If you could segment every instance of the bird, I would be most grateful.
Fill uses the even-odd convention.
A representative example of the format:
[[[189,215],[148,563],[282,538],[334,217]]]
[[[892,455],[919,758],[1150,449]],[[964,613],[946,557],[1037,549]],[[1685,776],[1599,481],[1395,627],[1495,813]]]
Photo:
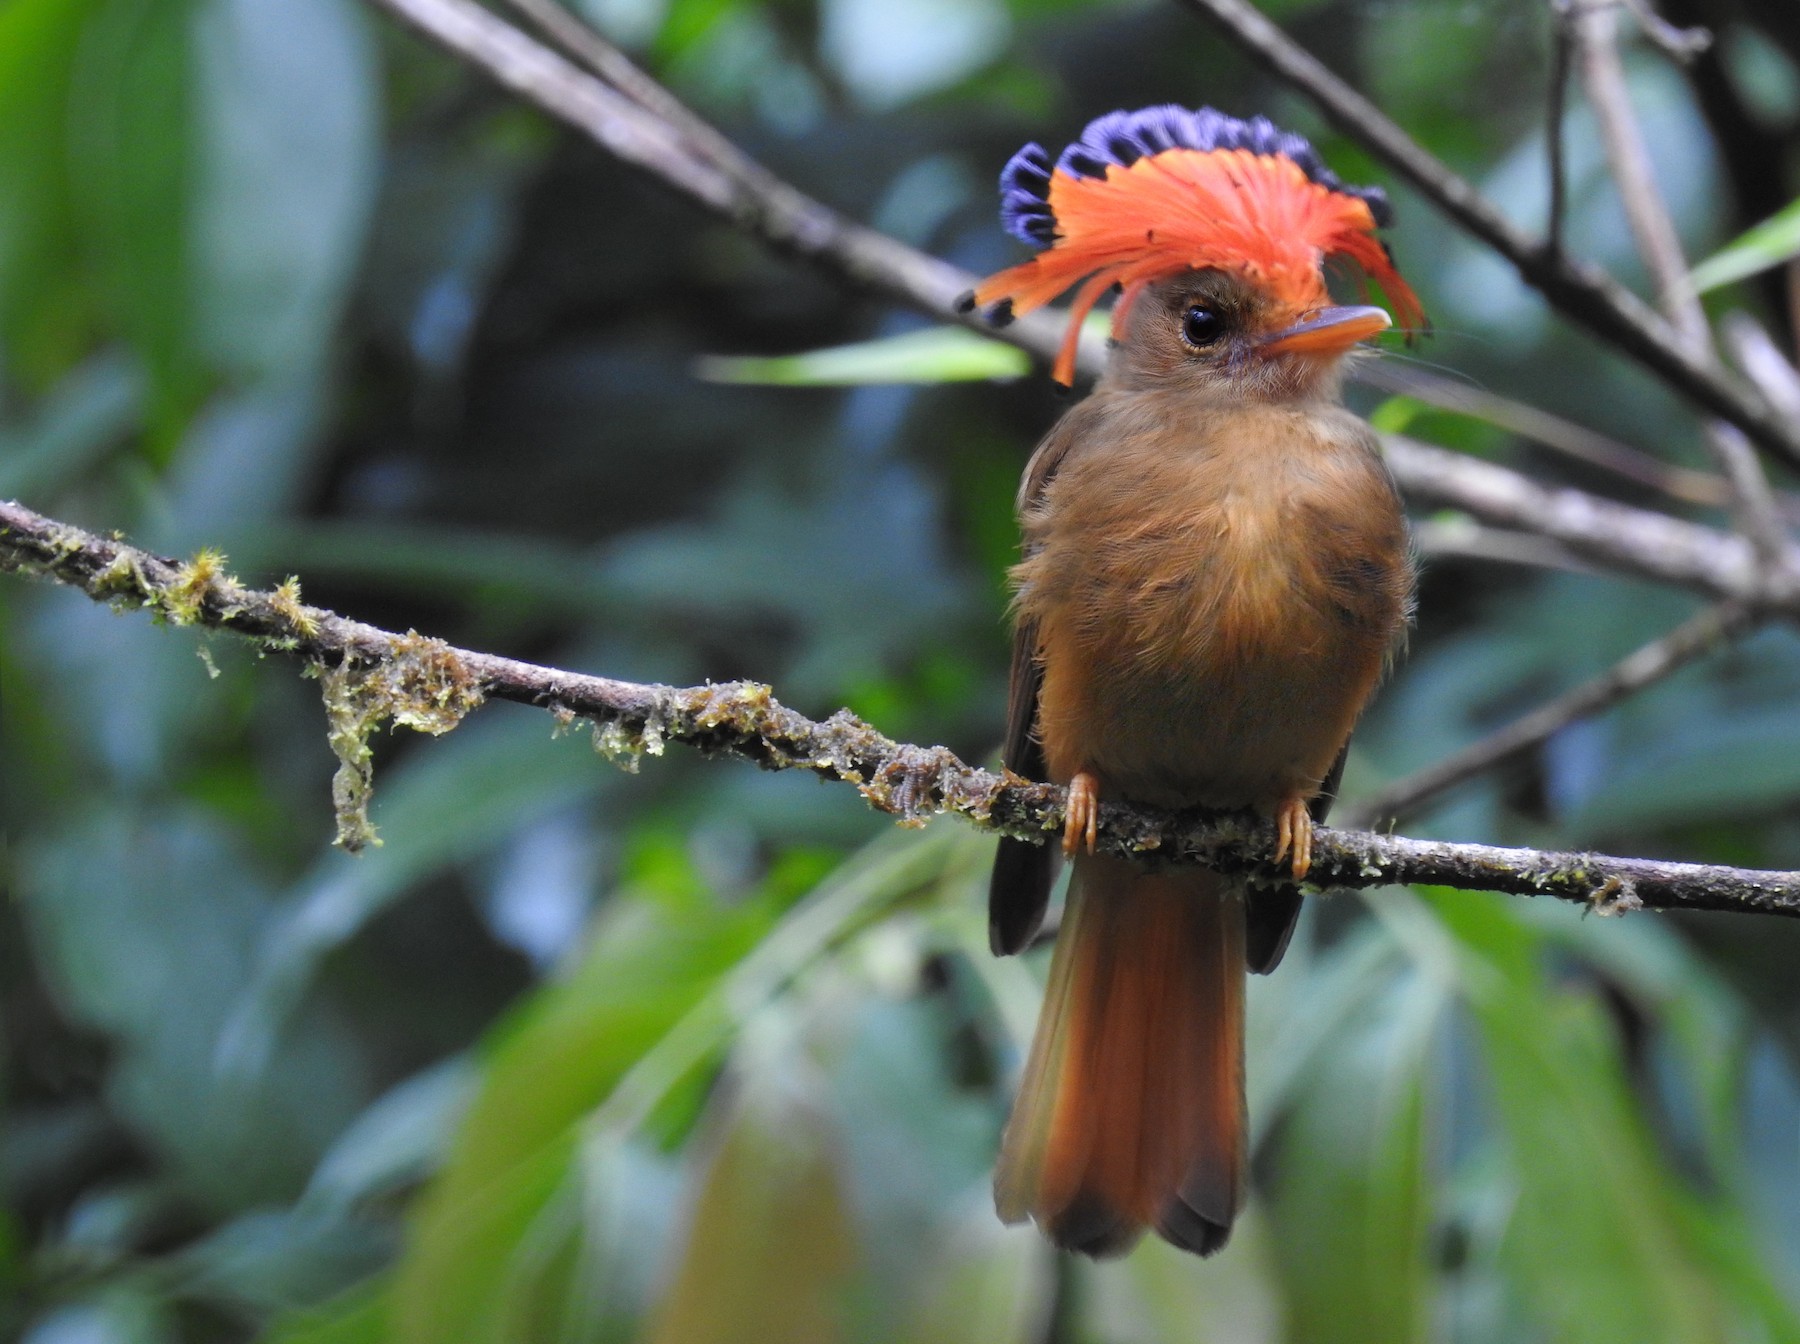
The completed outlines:
[[[1126,1253],[1147,1231],[1203,1257],[1225,1246],[1248,1186],[1243,1032],[1246,973],[1274,970],[1298,917],[1315,822],[1324,818],[1356,722],[1402,642],[1414,607],[1415,571],[1403,509],[1371,428],[1341,404],[1345,364],[1363,342],[1395,324],[1423,331],[1425,315],[1377,231],[1392,222],[1383,191],[1341,183],[1303,136],[1210,109],[1163,105],[1100,116],[1054,159],[1036,142],[1021,148],[1000,174],[1002,224],[1037,254],[986,279],[959,302],[998,326],[1077,288],[1052,378],[1070,386],[1083,317],[1115,288],[1108,364],[1091,393],[1058,419],[1030,458],[1017,498],[1023,557],[1010,571],[1015,627],[1003,765],[1015,775],[1068,788],[1061,850],[1072,870],[1040,1015],[993,1176],[997,1212],[1008,1224],[1031,1220],[1058,1248],[1099,1258]],[[1251,809],[1274,822],[1279,881],[1254,888],[1242,877],[1095,852],[1101,800],[1174,808]],[[1042,925],[1059,859],[1056,846],[1002,838],[988,894],[990,943],[998,956],[1027,949]],[[1333,301],[1326,271],[1378,288],[1390,308]]]

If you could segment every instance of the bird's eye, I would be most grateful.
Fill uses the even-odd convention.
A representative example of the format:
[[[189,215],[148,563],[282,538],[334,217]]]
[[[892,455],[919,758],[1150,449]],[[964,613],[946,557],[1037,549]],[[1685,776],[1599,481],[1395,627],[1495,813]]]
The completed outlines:
[[[1224,325],[1219,315],[1211,309],[1198,305],[1188,307],[1183,317],[1181,332],[1183,340],[1189,345],[1196,348],[1204,348],[1214,343],[1223,335]]]

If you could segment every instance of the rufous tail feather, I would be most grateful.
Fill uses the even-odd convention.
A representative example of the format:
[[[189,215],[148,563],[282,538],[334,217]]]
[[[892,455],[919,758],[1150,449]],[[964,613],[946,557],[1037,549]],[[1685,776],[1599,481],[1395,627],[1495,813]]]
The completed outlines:
[[[1061,1248],[1100,1257],[1129,1250],[1148,1226],[1176,1245],[1206,1256],[1224,1245],[1244,1198],[1246,1121],[1243,1094],[1243,1013],[1245,982],[1245,920],[1243,890],[1221,875],[1199,870],[1152,872],[1119,859],[1077,856],[1037,1031],[994,1176],[997,1210],[1007,1223],[1031,1218]]]

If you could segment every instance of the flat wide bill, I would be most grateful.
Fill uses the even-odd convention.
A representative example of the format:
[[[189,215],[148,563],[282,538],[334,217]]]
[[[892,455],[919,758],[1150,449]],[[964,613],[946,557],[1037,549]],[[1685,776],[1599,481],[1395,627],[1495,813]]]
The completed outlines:
[[[1304,320],[1270,337],[1261,347],[1262,354],[1309,353],[1342,353],[1359,342],[1390,328],[1393,322],[1386,310],[1370,306],[1337,306],[1317,310]]]

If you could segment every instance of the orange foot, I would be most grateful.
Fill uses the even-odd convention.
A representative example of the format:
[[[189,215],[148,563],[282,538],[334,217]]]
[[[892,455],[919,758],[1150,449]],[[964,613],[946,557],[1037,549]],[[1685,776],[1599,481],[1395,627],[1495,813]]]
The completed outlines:
[[[1066,856],[1073,857],[1085,845],[1086,853],[1093,854],[1096,844],[1100,782],[1097,774],[1084,770],[1077,773],[1069,783],[1062,851]]]
[[[1304,879],[1311,866],[1313,822],[1305,800],[1296,794],[1283,801],[1277,809],[1274,818],[1277,831],[1277,840],[1274,860],[1278,864],[1291,855],[1292,875],[1296,881]]]

